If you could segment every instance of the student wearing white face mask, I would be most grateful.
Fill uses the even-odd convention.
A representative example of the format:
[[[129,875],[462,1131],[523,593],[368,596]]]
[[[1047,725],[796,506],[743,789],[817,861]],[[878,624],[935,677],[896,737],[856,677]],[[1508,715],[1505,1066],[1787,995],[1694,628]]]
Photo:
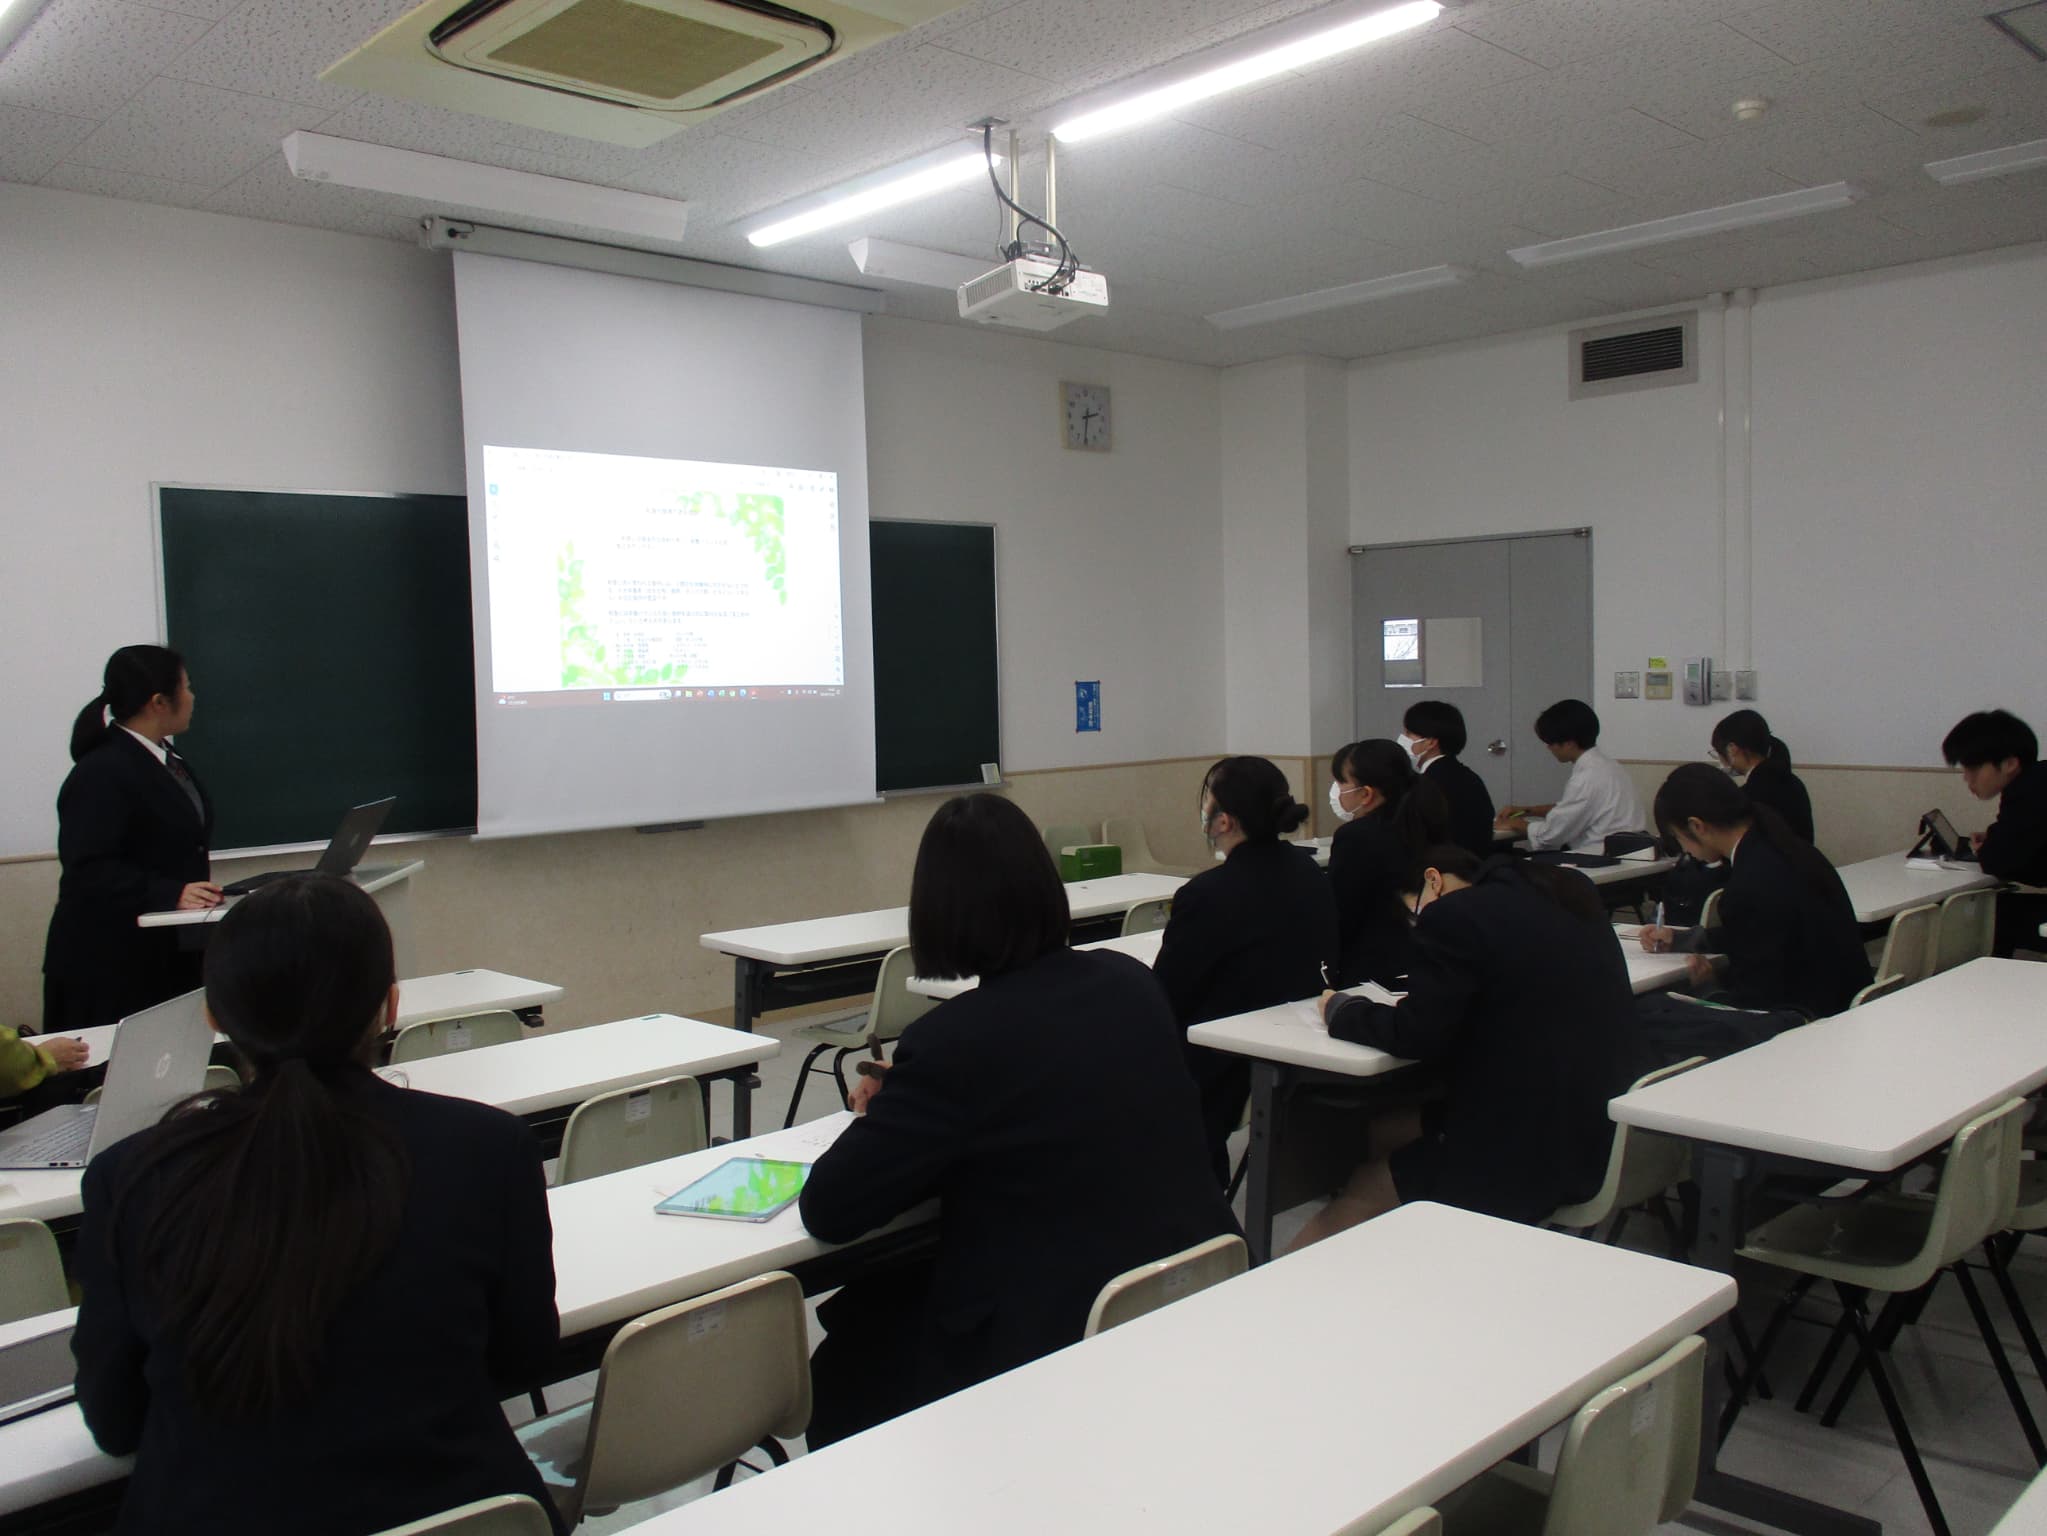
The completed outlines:
[[[1447,840],[1484,860],[1494,851],[1495,804],[1482,778],[1460,760],[1468,740],[1465,720],[1457,706],[1441,700],[1421,700],[1406,709],[1400,743],[1407,751],[1416,770],[1442,794],[1448,814]]]
[[[1440,793],[1414,770],[1401,744],[1372,738],[1342,748],[1332,759],[1331,804],[1342,824],[1331,841],[1329,880],[1336,899],[1339,952],[1335,985],[1348,987],[1370,980],[1390,986],[1407,973],[1411,952],[1411,916],[1402,899],[1418,855],[1446,837],[1447,813]]]

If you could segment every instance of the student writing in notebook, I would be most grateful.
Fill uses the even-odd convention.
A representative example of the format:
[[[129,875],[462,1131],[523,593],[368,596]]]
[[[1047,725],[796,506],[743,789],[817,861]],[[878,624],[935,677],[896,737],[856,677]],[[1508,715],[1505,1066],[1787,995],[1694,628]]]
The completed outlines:
[[[1998,801],[1998,817],[1987,831],[1972,838],[1984,874],[2031,886],[2047,886],[2047,768],[2038,761],[2037,737],[2025,722],[2001,709],[1965,716],[1942,742],[1945,761],[1960,770],[1967,788],[1977,799]],[[1995,954],[2008,958],[2017,949],[2039,950],[2047,947],[2038,930],[2047,917],[2047,896],[2006,891],[1997,898]]]
[[[1418,772],[1443,795],[1448,819],[1448,840],[1484,859],[1495,851],[1495,805],[1482,777],[1460,759],[1468,741],[1465,719],[1457,706],[1441,700],[1421,700],[1405,710],[1400,741]]]
[[[1499,818],[1498,826],[1524,835],[1531,849],[1541,851],[1591,847],[1595,852],[1606,837],[1618,833],[1646,831],[1648,820],[1626,771],[1597,748],[1601,725],[1597,714],[1583,701],[1568,698],[1548,707],[1536,718],[1534,731],[1555,760],[1570,767],[1564,794],[1553,805],[1510,809]]]
[[[1412,918],[1401,895],[1423,850],[1448,839],[1447,812],[1436,786],[1415,772],[1402,745],[1385,739],[1369,739],[1342,747],[1332,758],[1330,803],[1341,823],[1332,839],[1327,876],[1335,898],[1338,924],[1337,986],[1351,986],[1368,980],[1391,986],[1409,969]]]

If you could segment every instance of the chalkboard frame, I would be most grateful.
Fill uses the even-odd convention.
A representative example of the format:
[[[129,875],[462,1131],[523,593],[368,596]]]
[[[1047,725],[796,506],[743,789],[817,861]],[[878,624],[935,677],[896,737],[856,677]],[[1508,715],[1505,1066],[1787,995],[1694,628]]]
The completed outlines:
[[[998,524],[952,519],[869,518],[871,552],[873,531],[878,526],[913,528],[950,528],[985,532],[989,538],[988,605],[991,621],[993,695],[991,700],[993,735],[989,756],[978,761],[993,761],[1001,773],[1002,636],[1000,594],[1001,542]],[[884,737],[882,720],[883,688],[880,643],[877,638],[875,665],[876,715],[876,790],[880,799],[941,794],[995,787],[1003,782],[1000,777],[991,785],[976,774],[972,778],[890,786],[883,784]],[[871,559],[871,567],[879,564]]]

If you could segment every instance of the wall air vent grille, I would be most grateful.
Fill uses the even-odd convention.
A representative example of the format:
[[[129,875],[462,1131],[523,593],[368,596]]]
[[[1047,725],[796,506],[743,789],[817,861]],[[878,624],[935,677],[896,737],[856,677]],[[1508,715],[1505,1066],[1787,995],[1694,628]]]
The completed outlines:
[[[1573,399],[1693,382],[1698,377],[1696,311],[1681,315],[1575,331],[1570,334],[1570,394]]]

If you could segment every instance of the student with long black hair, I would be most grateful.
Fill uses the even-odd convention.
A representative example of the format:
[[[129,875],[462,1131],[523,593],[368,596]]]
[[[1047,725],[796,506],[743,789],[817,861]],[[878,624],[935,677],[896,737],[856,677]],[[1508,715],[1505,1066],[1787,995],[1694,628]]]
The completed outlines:
[[[295,874],[259,889],[225,917],[206,953],[206,1012],[246,1059],[249,1077],[241,1091],[201,1095],[93,1159],[83,1179],[84,1219],[75,1263],[83,1294],[74,1340],[77,1401],[96,1440],[108,1454],[136,1456],[117,1531],[361,1536],[496,1494],[548,1495],[505,1419],[500,1399],[533,1386],[557,1345],[551,1229],[538,1145],[520,1120],[488,1106],[390,1086],[369,1070],[371,1044],[395,1019],[397,995],[390,934],[372,898],[345,880]]]
[[[1407,972],[1412,946],[1412,917],[1401,896],[1411,883],[1413,867],[1424,850],[1449,839],[1447,808],[1437,787],[1416,773],[1406,751],[1394,740],[1368,739],[1342,747],[1332,758],[1331,804],[1342,823],[1332,838],[1328,873],[1337,908],[1339,956],[1335,984],[1349,987],[1370,980],[1390,985]]]
[[[1706,862],[1727,861],[1729,870],[1715,930],[1645,927],[1640,942],[1649,950],[1710,947],[1725,959],[1694,953],[1688,963],[1694,988],[1750,1015],[1750,1019],[1701,1019],[1698,1005],[1671,998],[1645,998],[1642,1005],[1666,1043],[1668,1028],[1691,1022],[1719,1027],[1713,1040],[1734,1031],[1723,1043],[1747,1044],[1795,1023],[1841,1013],[1873,976],[1851,903],[1835,869],[1770,807],[1755,805],[1727,775],[1703,762],[1675,768],[1657,793],[1653,810],[1658,827],[1692,856]]]
[[[170,741],[191,724],[195,697],[179,653],[156,645],[131,645],[115,651],[105,666],[102,692],[79,712],[70,739],[73,767],[58,793],[59,895],[46,938],[43,1027],[47,1034],[106,1024],[198,986],[199,952],[181,949],[174,931],[139,929],[135,920],[145,912],[212,907],[222,900],[221,888],[210,880],[211,801]]]
[[[848,1284],[819,1309],[827,1336],[813,1357],[814,1409],[807,1437],[813,1449],[1079,1340],[1099,1289],[1119,1274],[1236,1227],[1205,1165],[1196,1095],[1182,1062],[1181,1033],[1153,977],[1128,956],[1068,948],[1069,902],[1040,833],[1014,803],[985,793],[949,800],[925,828],[908,904],[910,943],[919,975],[981,978],[978,985],[909,1025],[884,1076],[862,1078],[852,1098],[861,1115],[814,1164],[799,1205],[808,1231],[827,1242],[846,1242],[935,1197],[945,1217],[930,1267]],[[1109,1187],[1130,1192],[1130,1199],[1099,1198]]]
[[[1773,735],[1765,718],[1755,710],[1739,710],[1718,721],[1711,735],[1711,749],[1731,773],[1743,776],[1743,792],[1752,803],[1773,809],[1792,831],[1809,843],[1816,841],[1813,813],[1809,792],[1794,772],[1790,750]]]
[[[1226,855],[1220,864],[1191,878],[1176,893],[1155,966],[1181,1027],[1319,994],[1338,953],[1337,914],[1330,881],[1305,850],[1281,839],[1306,822],[1309,808],[1295,801],[1283,772],[1265,758],[1239,756],[1223,758],[1209,768],[1199,794],[1201,829],[1210,846]],[[1204,1125],[1218,1180],[1227,1179],[1226,1139],[1238,1124],[1249,1092],[1249,1065],[1245,1057],[1188,1046],[1188,1062],[1201,1093]]]

